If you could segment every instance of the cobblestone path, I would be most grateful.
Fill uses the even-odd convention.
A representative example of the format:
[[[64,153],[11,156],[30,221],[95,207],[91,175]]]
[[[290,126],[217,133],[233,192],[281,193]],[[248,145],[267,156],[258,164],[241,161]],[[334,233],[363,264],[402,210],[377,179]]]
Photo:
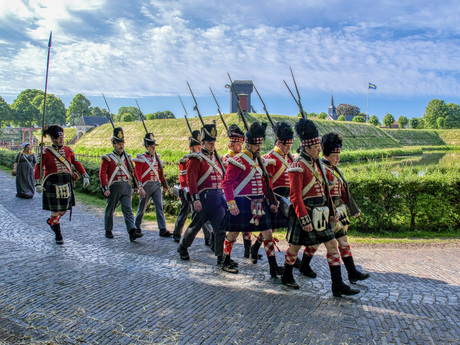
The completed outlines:
[[[235,245],[233,257],[239,264],[240,273],[236,275],[225,273],[217,268],[213,254],[204,244],[202,238],[198,238],[190,249],[191,261],[181,261],[176,252],[177,244],[171,239],[160,238],[155,224],[149,223],[144,237],[132,243],[129,239],[121,219],[116,219],[113,240],[104,238],[102,212],[79,204],[74,208],[71,223],[66,215],[61,222],[65,242],[63,246],[56,245],[51,230],[45,222],[49,214],[41,209],[41,194],[30,200],[16,198],[14,179],[0,171],[0,344],[298,344],[460,344],[460,240],[438,244],[396,245],[351,245],[355,261],[363,271],[371,273],[371,278],[356,285],[362,292],[349,298],[333,298],[330,289],[330,278],[323,247],[311,262],[318,275],[317,280],[295,275],[302,289],[294,291],[285,288],[278,279],[271,278],[265,256],[256,266],[243,259],[241,242]],[[285,243],[281,243],[282,252],[277,254],[278,263],[283,263]]]

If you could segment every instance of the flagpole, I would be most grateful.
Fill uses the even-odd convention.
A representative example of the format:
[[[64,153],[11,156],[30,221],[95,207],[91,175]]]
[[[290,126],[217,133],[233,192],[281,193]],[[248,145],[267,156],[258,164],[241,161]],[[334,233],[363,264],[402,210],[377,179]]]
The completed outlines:
[[[369,102],[369,90],[370,88],[368,83],[368,87],[367,100],[367,112],[366,123],[368,123],[369,115],[369,109],[368,111],[369,106],[368,108]]]

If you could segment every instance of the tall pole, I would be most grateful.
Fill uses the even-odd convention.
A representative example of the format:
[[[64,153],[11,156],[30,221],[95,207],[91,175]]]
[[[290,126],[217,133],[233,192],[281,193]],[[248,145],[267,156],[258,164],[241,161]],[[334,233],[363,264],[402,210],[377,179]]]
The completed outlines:
[[[368,83],[367,101],[367,110],[366,123],[368,123],[369,113],[368,107],[369,103],[369,88],[370,90],[369,85]]]

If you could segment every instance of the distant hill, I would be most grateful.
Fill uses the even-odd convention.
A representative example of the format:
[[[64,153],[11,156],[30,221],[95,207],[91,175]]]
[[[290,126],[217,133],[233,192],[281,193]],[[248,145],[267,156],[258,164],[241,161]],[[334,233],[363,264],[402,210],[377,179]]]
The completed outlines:
[[[411,146],[428,145],[433,146],[446,144],[436,131],[432,130],[406,129],[384,129],[382,130],[388,134],[396,140],[403,146]]]

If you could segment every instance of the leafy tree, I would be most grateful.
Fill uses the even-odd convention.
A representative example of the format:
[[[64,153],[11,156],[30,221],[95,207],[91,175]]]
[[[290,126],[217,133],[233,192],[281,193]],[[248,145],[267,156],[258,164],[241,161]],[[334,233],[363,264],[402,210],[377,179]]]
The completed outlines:
[[[12,116],[13,114],[9,104],[1,97],[0,98],[0,128],[2,128],[6,121],[7,122],[11,120],[12,120]]]
[[[365,123],[365,119],[361,116],[355,116],[352,121],[352,122]]]
[[[155,119],[155,115],[154,113],[150,113],[146,115],[145,114],[146,120],[153,120]]]
[[[438,128],[437,122],[437,118],[441,117],[445,119],[449,114],[449,108],[444,100],[432,99],[428,104],[425,110],[424,118],[425,124],[425,128]]]
[[[337,120],[338,121],[347,121],[345,116],[344,115],[340,115]]]
[[[155,113],[155,119],[174,119],[175,117],[175,115],[170,111],[166,111],[162,112],[160,111]]]
[[[460,107],[458,104],[450,103],[448,104],[447,104],[449,111],[447,118],[446,116],[445,124],[445,128],[451,129],[452,128],[460,128]]]
[[[297,117],[302,117],[301,113],[299,112],[297,115]],[[308,118],[308,115],[305,111],[304,109],[305,117]]]
[[[140,112],[138,108],[133,106],[125,107],[126,106],[119,108],[118,112],[115,116],[114,114],[114,121],[123,121],[121,116],[127,113],[128,113],[132,115],[132,122],[134,119],[138,119],[140,118],[139,116]]]
[[[87,116],[107,117],[106,116],[108,112],[106,109],[102,109],[97,106],[93,107],[90,107],[90,115]]]
[[[66,121],[66,112],[65,105],[60,98],[57,97],[53,94],[47,94],[46,102],[46,106],[45,125],[54,124],[65,125]],[[37,118],[35,118],[35,124],[41,127],[43,119],[43,110],[44,92],[40,91],[32,100],[32,104],[36,107],[39,112]]]
[[[371,115],[369,119],[369,123],[373,125],[373,126],[377,126],[381,123],[380,122],[377,116],[375,115]]]
[[[401,127],[401,129],[405,127],[408,123],[408,121],[407,117],[403,116],[399,116],[398,121],[398,125],[400,129]]]
[[[440,130],[441,129],[445,128],[445,119],[441,117],[438,117],[436,123],[437,121],[437,126]]]
[[[418,126],[420,120],[419,119],[414,117],[409,120],[409,127],[412,129],[416,129]]]
[[[360,108],[356,106],[347,104],[340,103],[336,108],[336,111],[337,115],[351,115],[355,116],[360,114]]]
[[[384,127],[385,126],[386,126],[390,128],[391,128],[391,127],[395,121],[394,117],[392,116],[394,115],[387,113],[389,114],[386,114],[383,120]]]
[[[36,120],[40,114],[39,110],[35,107],[24,92],[23,92],[15,99],[11,107],[14,111],[14,115],[12,119],[12,124],[22,127],[28,127],[32,125]]]
[[[134,121],[134,118],[132,114],[130,113],[124,113],[122,114],[121,115],[120,120],[123,122],[130,122]]]
[[[324,112],[322,112],[318,114],[318,119],[326,120],[325,119],[327,118],[327,114]]]
[[[419,129],[424,129],[425,127],[425,122],[423,118],[420,118],[418,124],[416,128]]]
[[[90,110],[91,102],[85,96],[81,94],[77,94],[73,99],[67,111],[67,121],[70,125],[74,125],[82,116],[90,116],[91,112]]]
[[[313,112],[309,113],[308,112],[308,117],[317,117],[317,114]]]

